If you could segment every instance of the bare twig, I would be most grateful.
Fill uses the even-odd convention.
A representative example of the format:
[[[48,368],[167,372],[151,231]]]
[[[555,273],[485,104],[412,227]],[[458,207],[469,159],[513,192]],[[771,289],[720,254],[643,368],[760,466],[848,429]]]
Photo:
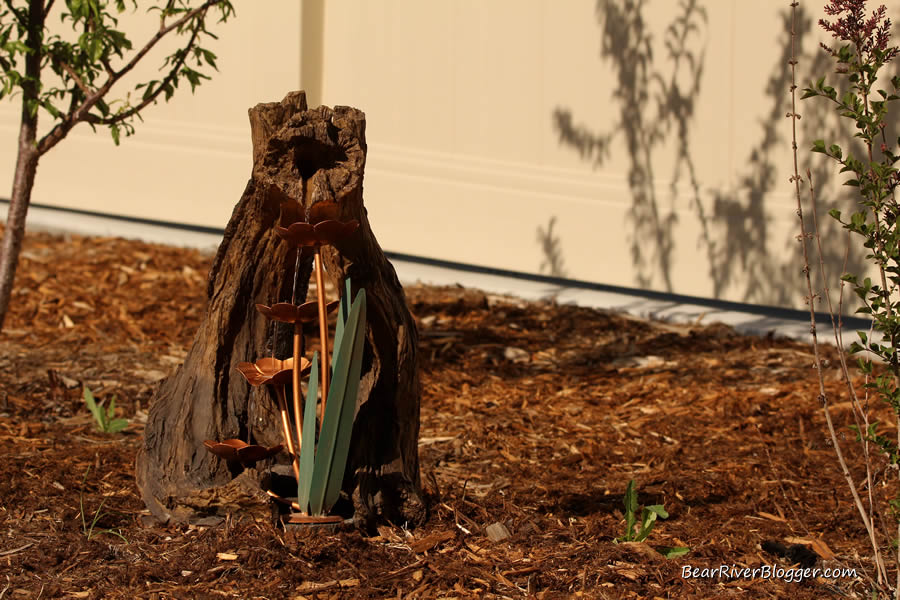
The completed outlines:
[[[60,61],[59,65],[75,82],[81,91],[87,96],[91,95],[92,91],[84,82],[82,79],[72,67],[65,62]]]

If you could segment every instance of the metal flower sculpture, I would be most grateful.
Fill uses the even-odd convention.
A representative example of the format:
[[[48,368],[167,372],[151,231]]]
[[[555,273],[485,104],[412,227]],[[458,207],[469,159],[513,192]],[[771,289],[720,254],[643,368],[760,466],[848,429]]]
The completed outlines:
[[[239,363],[236,367],[252,386],[257,386],[266,384],[277,385],[284,385],[291,382],[294,363],[293,357],[283,360],[269,357],[258,359],[255,363],[243,362]],[[299,370],[301,374],[307,374],[312,364],[302,356],[299,360]]]
[[[298,487],[297,503],[268,492],[279,501],[288,503],[300,513],[291,515],[290,523],[332,523],[342,521],[341,517],[327,515],[339,496],[348,457],[360,378],[366,332],[366,305],[365,290],[359,288],[353,300],[349,278],[343,282],[341,300],[325,303],[324,268],[320,247],[344,241],[359,228],[359,221],[338,221],[341,206],[337,203],[325,202],[306,208],[305,221],[294,222],[288,227],[276,227],[276,233],[297,250],[291,302],[280,302],[270,305],[256,304],[257,311],[270,320],[293,325],[293,356],[286,359],[268,357],[252,362],[240,362],[236,368],[252,386],[271,385],[275,390],[279,406],[284,444],[266,448],[231,438],[222,442],[208,440],[203,444],[212,453],[226,460],[248,464],[274,455],[286,445],[292,457],[292,464]],[[298,275],[301,262],[311,254],[314,258],[316,301],[297,303]],[[304,357],[303,324],[318,321],[321,352],[315,352],[311,362]],[[329,368],[328,314],[339,308],[333,344],[334,368]],[[282,204],[282,218],[290,220],[298,216],[298,204],[291,202]],[[285,387],[290,382],[293,392],[293,433]],[[301,376],[310,375],[306,391],[305,407],[301,395]],[[329,375],[334,377],[333,390],[328,387]],[[321,354],[321,377],[319,377],[319,354]],[[317,418],[318,398],[321,411]]]
[[[239,439],[232,438],[219,442],[212,440],[208,440],[204,441],[204,446],[211,452],[217,456],[231,462],[239,462],[246,465],[274,456],[283,449],[283,445],[279,444],[271,447],[266,447],[247,443]]]
[[[289,303],[278,303],[271,306],[260,304],[256,304],[257,311],[269,318],[276,321],[287,323],[307,323],[316,321],[318,317],[318,304],[315,300],[300,305],[296,305]],[[340,301],[336,300],[326,304],[326,313],[332,313],[337,307]]]
[[[310,207],[308,214],[309,222],[295,222],[287,228],[277,226],[275,231],[285,241],[299,249],[311,247],[313,249],[320,333],[322,344],[321,384],[323,398],[327,397],[329,382],[329,372],[327,340],[327,327],[324,291],[324,270],[320,249],[321,245],[332,245],[341,241],[356,231],[359,226],[359,220],[339,221],[334,219],[338,211],[337,205],[333,203],[320,203]],[[299,396],[295,389],[294,403],[299,405]],[[323,402],[321,415],[324,415],[325,407]]]

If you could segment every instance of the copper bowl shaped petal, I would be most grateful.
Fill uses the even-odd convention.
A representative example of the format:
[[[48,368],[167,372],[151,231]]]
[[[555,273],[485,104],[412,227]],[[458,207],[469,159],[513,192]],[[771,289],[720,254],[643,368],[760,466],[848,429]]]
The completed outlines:
[[[270,357],[265,357],[253,363],[245,362],[239,363],[236,367],[252,386],[267,384],[286,385],[292,381],[293,358],[283,360]],[[304,357],[300,357],[300,371],[301,375],[308,373],[311,367],[311,362]]]
[[[311,301],[298,306],[297,311],[298,320],[305,323],[317,321],[318,319],[318,301]],[[335,300],[326,304],[325,309],[326,314],[332,313],[339,306],[339,301]]]
[[[264,384],[268,378],[258,369],[254,363],[245,362],[241,362],[235,368],[243,375],[250,385],[255,386]]]
[[[268,448],[258,445],[251,445],[239,439],[227,439],[220,442],[209,440],[204,441],[204,446],[213,454],[228,461],[246,463],[256,462],[272,456],[279,452],[284,448],[281,444]]]
[[[258,445],[249,445],[237,450],[237,457],[240,462],[245,463],[251,463],[271,457],[280,452],[283,448],[283,444],[279,444],[269,448]]]
[[[339,220],[340,204],[336,202],[323,201],[313,204],[309,209],[309,222],[315,224],[327,220]]]
[[[260,304],[255,305],[258,312],[273,320],[286,323],[293,323],[297,321],[297,307],[290,303],[278,303],[271,306],[272,307]]]
[[[237,449],[248,445],[239,439],[228,439],[221,442],[213,440],[208,440],[204,441],[204,445],[210,452],[219,457],[229,461],[238,461]]]
[[[319,244],[313,226],[308,223],[302,222],[298,222],[291,224],[288,228],[280,227],[275,228],[276,234],[292,245],[297,246],[314,246]]]
[[[342,240],[354,232],[359,227],[359,222],[355,220],[346,222],[331,220],[327,220],[317,223],[314,227],[315,233],[318,240],[322,243],[333,244]]]
[[[288,303],[279,303],[275,304],[270,307],[262,304],[256,304],[256,309],[265,316],[273,320],[286,323],[294,323],[299,322],[304,323],[316,321],[318,318],[318,302],[312,301],[299,305],[295,305]],[[326,306],[326,314],[333,312],[339,304],[339,301],[331,301]]]

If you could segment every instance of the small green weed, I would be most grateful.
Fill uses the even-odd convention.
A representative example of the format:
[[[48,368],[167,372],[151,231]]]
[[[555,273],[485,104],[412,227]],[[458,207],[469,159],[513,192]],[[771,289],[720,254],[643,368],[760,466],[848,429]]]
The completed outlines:
[[[635,487],[635,482],[632,478],[628,483],[623,501],[625,508],[625,517],[626,525],[624,535],[616,538],[615,542],[644,542],[650,534],[656,522],[657,518],[666,519],[669,515],[662,504],[645,506],[641,510],[639,523],[636,518],[638,509],[637,494]],[[686,554],[690,549],[686,547],[663,547],[656,550],[667,558],[672,558]]]
[[[114,396],[110,399],[109,403],[104,410],[103,402],[98,403],[89,388],[84,387],[83,396],[85,403],[93,416],[96,422],[98,430],[104,433],[116,433],[121,431],[129,425],[128,420],[123,418],[115,418],[115,407],[116,397]]]
[[[84,504],[84,486],[90,471],[89,466],[82,480],[81,490],[79,496],[79,508],[83,532],[88,541],[98,535],[105,534],[111,535],[121,538],[127,545],[128,541],[121,533],[120,530],[111,528],[103,529],[96,529],[97,522],[106,514],[102,510],[106,502],[106,498],[104,498],[100,505],[94,513],[90,524],[88,524]]]

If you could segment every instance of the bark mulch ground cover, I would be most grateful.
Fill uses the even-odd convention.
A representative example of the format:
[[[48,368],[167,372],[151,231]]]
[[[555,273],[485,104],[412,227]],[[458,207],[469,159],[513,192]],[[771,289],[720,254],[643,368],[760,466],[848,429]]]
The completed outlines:
[[[741,336],[722,324],[678,326],[549,302],[531,303],[463,288],[407,287],[407,299],[419,325],[423,389],[420,450],[423,485],[432,503],[431,519],[420,529],[387,523],[376,531],[285,531],[265,515],[229,514],[182,526],[153,524],[135,488],[132,469],[153,387],[183,360],[204,308],[205,274],[212,258],[199,252],[118,239],[32,234],[26,240],[10,317],[0,343],[0,599],[19,598],[785,598],[863,597],[870,564],[865,535],[828,442],[816,397],[811,346],[786,340]],[[685,568],[788,568],[797,560],[825,567],[856,568],[860,577],[810,577],[798,582],[776,577],[685,577]],[[624,531],[622,496],[630,479],[636,479],[640,505],[663,504],[668,512],[644,544],[613,543]],[[116,396],[120,414],[132,422],[122,434],[98,433],[82,400],[82,384],[103,400]],[[848,404],[836,395],[835,417],[850,443]],[[667,560],[653,549],[664,546],[689,546],[687,555]],[[826,378],[833,395],[844,389],[836,367],[827,367]],[[773,553],[779,544],[793,550],[786,559]],[[859,482],[862,463],[854,457],[850,465]]]

